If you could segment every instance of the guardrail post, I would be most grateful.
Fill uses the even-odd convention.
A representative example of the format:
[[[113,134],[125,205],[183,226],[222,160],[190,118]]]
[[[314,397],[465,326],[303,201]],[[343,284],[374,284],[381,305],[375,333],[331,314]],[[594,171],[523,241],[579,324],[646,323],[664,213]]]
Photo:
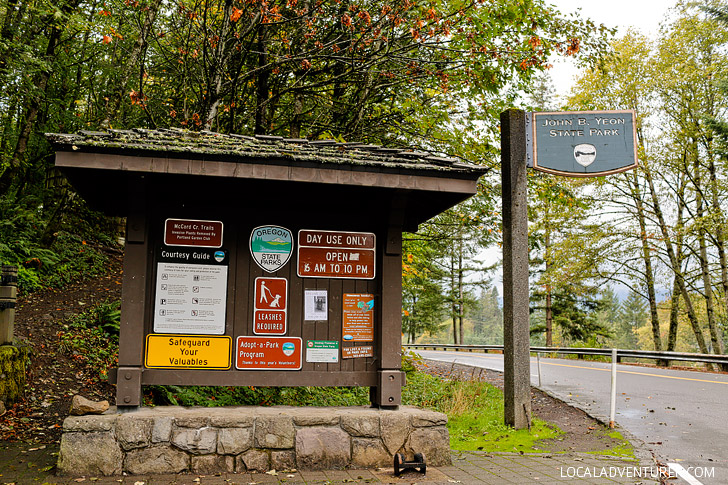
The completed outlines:
[[[541,370],[540,353],[536,352],[537,363],[538,379],[538,386],[541,387],[542,385]]]
[[[610,416],[609,427],[614,429],[615,425],[616,403],[616,390],[617,368],[617,360],[618,358],[617,349],[612,349],[612,356],[611,379],[611,384],[610,407]]]

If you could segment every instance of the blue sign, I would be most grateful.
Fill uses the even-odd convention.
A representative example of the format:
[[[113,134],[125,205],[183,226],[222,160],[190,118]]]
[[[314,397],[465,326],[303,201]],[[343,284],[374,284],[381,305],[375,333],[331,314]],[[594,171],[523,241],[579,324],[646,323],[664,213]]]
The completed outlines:
[[[628,170],[637,167],[637,146],[635,124],[635,112],[631,110],[615,111],[541,112],[532,113],[533,151],[533,168],[545,172],[560,175],[576,177],[585,177],[607,175]]]

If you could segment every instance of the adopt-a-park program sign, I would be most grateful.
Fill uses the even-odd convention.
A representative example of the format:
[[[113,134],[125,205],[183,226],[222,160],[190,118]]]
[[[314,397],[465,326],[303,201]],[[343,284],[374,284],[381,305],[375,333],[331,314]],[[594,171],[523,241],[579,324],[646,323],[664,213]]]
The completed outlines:
[[[635,110],[608,110],[604,111],[541,112],[531,113],[531,129],[527,136],[532,135],[533,150],[528,149],[528,154],[532,156],[533,168],[544,172],[571,177],[587,177],[607,175],[625,171],[637,167],[637,148],[635,124]]]

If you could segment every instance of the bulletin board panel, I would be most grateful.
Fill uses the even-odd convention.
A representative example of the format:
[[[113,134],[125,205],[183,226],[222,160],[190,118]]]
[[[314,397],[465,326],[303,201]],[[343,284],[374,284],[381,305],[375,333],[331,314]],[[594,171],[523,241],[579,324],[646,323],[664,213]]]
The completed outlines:
[[[220,211],[227,203],[191,204],[185,199],[175,201],[160,194],[150,200],[146,244],[147,297],[142,335],[137,335],[145,344],[152,335],[160,342],[160,335],[221,336],[230,338],[230,368],[209,369],[199,365],[162,368],[144,366],[141,384],[247,386],[376,386],[381,362],[383,334],[395,342],[396,355],[386,360],[399,363],[401,321],[397,314],[390,332],[383,327],[381,275],[388,271],[400,279],[402,255],[386,256],[387,220],[378,215],[388,208],[389,198],[381,197],[364,209],[335,209],[307,193],[309,199],[295,207],[273,203],[267,205],[263,215],[260,210],[260,186],[257,193],[249,193],[229,211]],[[189,322],[179,328],[159,325],[162,300],[170,304],[169,287],[162,291],[163,280],[160,271],[169,268],[169,255],[182,256],[181,270],[196,278],[195,261],[185,262],[184,253],[224,253],[224,263],[215,267],[205,258],[200,267],[211,271],[211,285],[217,298],[224,298],[224,305],[215,307],[224,311],[224,327],[202,326],[197,330]],[[301,277],[298,273],[298,237],[300,231],[328,231],[347,234],[368,234],[366,259],[378,269],[376,278]],[[219,248],[207,249],[165,245],[165,228],[169,219],[177,221],[218,221],[223,234]],[[277,269],[261,261],[259,247],[253,248],[253,234],[260,228],[279,228],[289,230],[294,244],[288,259]],[[372,321],[370,340],[363,332],[355,340],[341,330],[351,310],[345,303],[345,295],[366,295],[369,307],[357,321]],[[285,333],[261,335],[261,325],[254,322],[261,317],[259,306],[267,308],[262,317],[272,319],[279,310],[269,306],[277,296],[285,305]],[[276,349],[252,348],[257,345],[271,347],[293,346],[301,365],[289,362],[288,356],[276,361]],[[325,309],[306,313],[306,295],[324,296]],[[187,286],[186,301],[176,305],[183,310],[193,311],[196,286]],[[275,286],[276,280],[285,280],[286,295],[282,298]],[[226,270],[226,295],[219,288],[223,266]],[[145,346],[142,350],[144,361],[151,361],[149,351],[156,351]],[[332,361],[332,346],[337,346],[336,361]],[[257,361],[268,362],[266,366],[251,362],[260,353]],[[278,244],[285,245],[285,237],[279,238]],[[261,290],[261,280],[268,283]],[[399,313],[399,298],[395,307]]]

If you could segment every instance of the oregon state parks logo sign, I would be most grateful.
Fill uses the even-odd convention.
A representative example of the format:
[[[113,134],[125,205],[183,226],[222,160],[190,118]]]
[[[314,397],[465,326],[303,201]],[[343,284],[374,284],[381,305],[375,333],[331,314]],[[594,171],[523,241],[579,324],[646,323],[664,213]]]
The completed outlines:
[[[293,251],[293,243],[292,232],[285,228],[278,226],[260,226],[253,229],[250,240],[250,249],[253,259],[259,267],[268,272],[272,273],[282,268],[289,261]]]

